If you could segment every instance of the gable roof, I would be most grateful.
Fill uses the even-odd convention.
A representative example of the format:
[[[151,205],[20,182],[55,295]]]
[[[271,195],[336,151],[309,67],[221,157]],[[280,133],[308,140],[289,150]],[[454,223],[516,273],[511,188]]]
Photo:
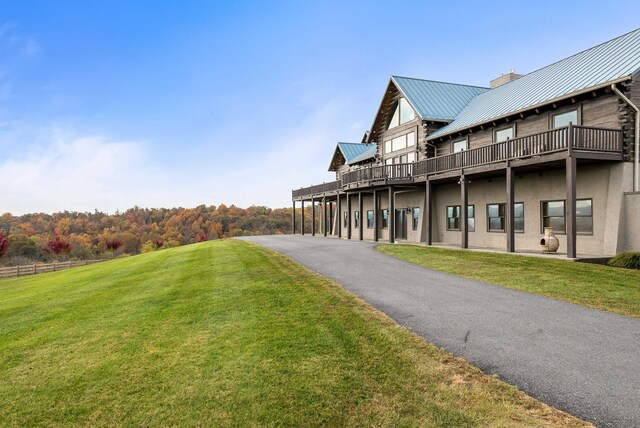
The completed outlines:
[[[396,76],[392,76],[391,80],[405,97],[420,117],[425,120],[452,121],[465,106],[475,97],[480,94],[489,90],[488,88],[482,87],[442,82]]]
[[[427,139],[432,139],[479,124],[488,122],[567,97],[625,80],[640,71],[640,28],[532,72],[508,83],[480,94],[472,100],[459,112],[454,121],[431,134]]]
[[[374,157],[377,153],[377,146],[373,143],[366,144],[360,143],[356,143],[338,142],[329,169],[331,171],[337,169],[338,165],[341,161],[336,159],[336,156],[341,155],[347,165],[350,165],[367,160]]]

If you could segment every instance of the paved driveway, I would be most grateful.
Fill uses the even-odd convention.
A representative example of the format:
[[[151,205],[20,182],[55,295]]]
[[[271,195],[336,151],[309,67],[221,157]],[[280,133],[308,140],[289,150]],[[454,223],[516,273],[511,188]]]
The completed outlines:
[[[373,243],[309,236],[290,235],[245,238],[291,257],[303,265],[332,279],[429,341],[514,385],[537,399],[602,426],[619,427],[640,427],[640,320],[590,309],[548,298],[462,278],[413,265],[375,251]]]

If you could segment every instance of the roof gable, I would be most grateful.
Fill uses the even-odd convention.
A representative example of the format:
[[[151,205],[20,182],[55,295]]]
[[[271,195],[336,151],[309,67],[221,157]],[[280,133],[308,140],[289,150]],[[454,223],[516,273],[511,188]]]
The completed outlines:
[[[588,90],[628,78],[640,70],[640,28],[633,31],[532,72],[508,83],[480,94],[461,110],[453,122],[431,134],[428,139],[432,139],[479,124],[484,123],[576,94]]]
[[[489,90],[489,88],[443,82],[395,76],[391,76],[391,80],[410,103],[418,115],[424,120],[428,120],[449,121],[454,120],[458,113],[474,98],[478,95]]]
[[[376,144],[370,143],[371,144],[353,143],[339,142],[336,147],[329,169],[329,171],[334,171],[338,169],[338,167],[344,164],[350,165],[367,160],[374,157],[377,153],[377,148]]]

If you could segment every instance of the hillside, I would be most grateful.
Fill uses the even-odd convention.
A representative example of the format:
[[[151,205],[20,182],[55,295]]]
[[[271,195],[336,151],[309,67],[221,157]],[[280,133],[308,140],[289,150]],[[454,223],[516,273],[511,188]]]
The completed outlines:
[[[219,240],[150,253],[56,273],[0,281],[0,420],[8,426],[81,426],[92,425],[209,426],[291,425],[373,426],[582,426],[582,422],[548,407],[425,342],[330,281],[266,249],[237,240]]]

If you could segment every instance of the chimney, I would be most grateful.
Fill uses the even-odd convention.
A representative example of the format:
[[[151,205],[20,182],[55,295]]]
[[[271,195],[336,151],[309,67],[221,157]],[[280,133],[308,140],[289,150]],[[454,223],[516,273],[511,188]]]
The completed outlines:
[[[491,89],[496,88],[502,85],[511,82],[523,76],[520,74],[516,74],[514,69],[511,69],[507,74],[503,74],[499,77],[490,81],[490,87]]]

